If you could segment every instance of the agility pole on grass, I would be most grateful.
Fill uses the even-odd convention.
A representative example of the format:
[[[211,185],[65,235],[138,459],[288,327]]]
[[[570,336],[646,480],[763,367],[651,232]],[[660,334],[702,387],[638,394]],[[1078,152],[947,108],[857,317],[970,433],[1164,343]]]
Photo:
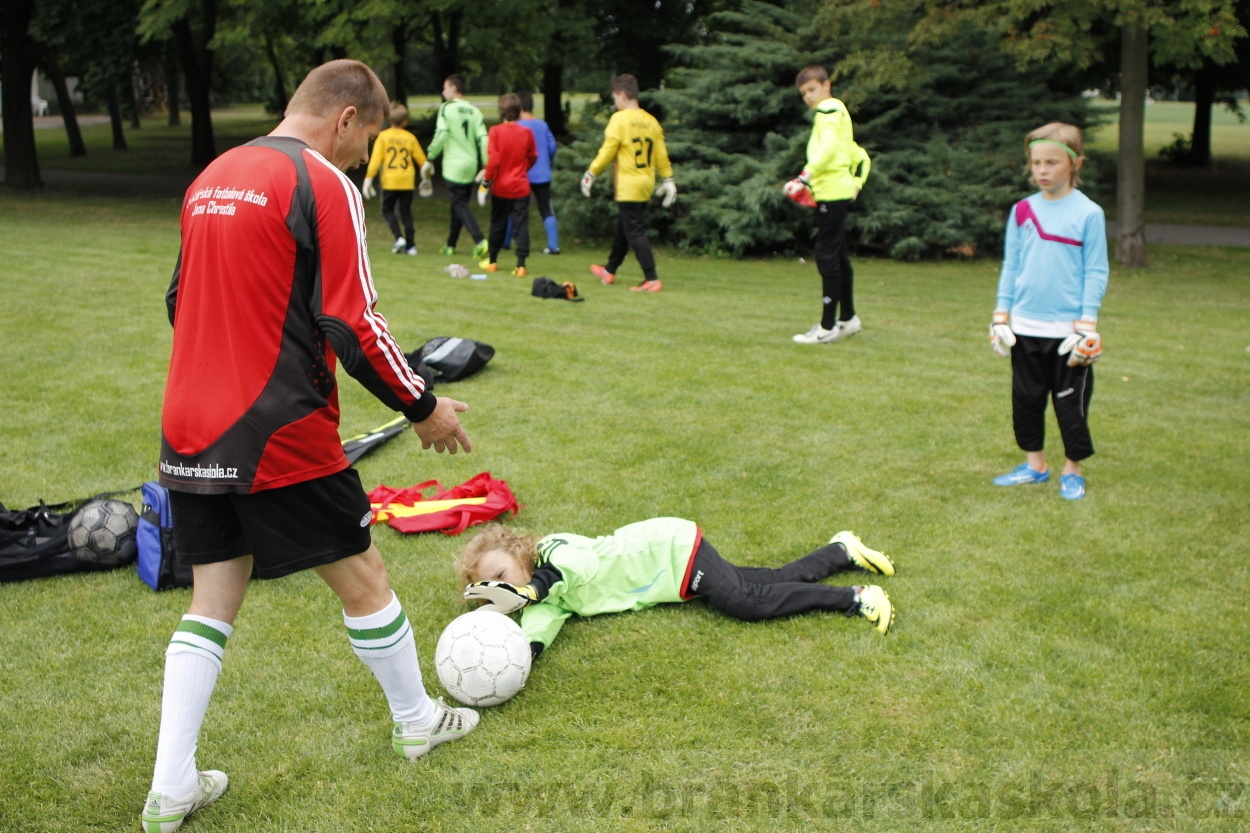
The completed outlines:
[[[410,423],[405,417],[400,416],[374,429],[370,432],[351,437],[343,441],[343,448],[349,463],[353,464],[366,454],[387,441],[404,432]]]

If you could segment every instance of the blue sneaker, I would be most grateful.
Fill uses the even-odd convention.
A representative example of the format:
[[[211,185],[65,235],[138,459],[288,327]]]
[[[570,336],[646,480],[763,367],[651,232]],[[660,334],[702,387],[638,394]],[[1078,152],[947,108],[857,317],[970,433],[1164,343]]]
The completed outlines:
[[[1060,496],[1065,499],[1070,500],[1077,500],[1082,499],[1085,495],[1085,486],[1083,477],[1079,474],[1071,473],[1060,476]]]
[[[1049,480],[1049,470],[1038,472],[1031,468],[1026,462],[1014,468],[1009,472],[994,478],[993,483],[999,486],[1009,486],[1025,484],[1044,483]]]

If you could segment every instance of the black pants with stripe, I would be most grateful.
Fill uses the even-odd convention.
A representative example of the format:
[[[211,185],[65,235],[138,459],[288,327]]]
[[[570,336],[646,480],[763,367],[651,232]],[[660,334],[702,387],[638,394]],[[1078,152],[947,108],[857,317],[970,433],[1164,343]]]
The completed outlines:
[[[1019,447],[1027,452],[1038,452],[1044,449],[1045,415],[1048,397],[1053,404],[1067,459],[1079,461],[1094,455],[1094,450],[1088,424],[1088,411],[1094,385],[1093,369],[1089,366],[1068,367],[1066,355],[1060,356],[1057,350],[1063,339],[1017,335],[1017,342],[1011,352],[1013,374],[1012,391],[1014,434]]]
[[[642,202],[617,202],[618,212],[617,232],[605,267],[607,271],[614,274],[622,264],[628,252],[632,248],[643,272],[644,280],[653,281],[658,279],[652,250],[646,232],[645,211],[648,203]]]
[[[821,325],[825,330],[833,329],[838,321],[849,321],[855,314],[853,295],[853,272],[846,244],[845,226],[850,200],[819,202],[817,209],[817,231],[814,246],[814,255],[822,283],[823,300]]]
[[[855,608],[853,587],[832,586],[816,583],[837,572],[855,569],[842,544],[830,544],[780,568],[738,567],[727,561],[704,539],[696,552],[687,591],[707,598],[711,606],[737,619],[752,621],[782,617],[817,610],[853,613]]]
[[[461,229],[467,230],[475,244],[483,240],[483,235],[470,206],[470,201],[473,191],[478,187],[472,183],[468,184],[448,183],[451,211],[449,235],[447,241],[447,246],[454,248],[457,244]]]

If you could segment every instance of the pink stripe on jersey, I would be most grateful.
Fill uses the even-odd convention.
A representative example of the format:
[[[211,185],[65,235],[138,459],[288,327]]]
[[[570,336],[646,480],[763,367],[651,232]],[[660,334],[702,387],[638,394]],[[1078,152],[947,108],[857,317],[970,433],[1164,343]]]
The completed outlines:
[[[1082,241],[1050,234],[1043,229],[1038,218],[1027,200],[1022,200],[1015,205],[1015,216],[1018,227],[1023,226],[1025,222],[1031,220],[1038,235],[1041,239],[1054,242],[1062,243],[1079,247],[1084,246]]]

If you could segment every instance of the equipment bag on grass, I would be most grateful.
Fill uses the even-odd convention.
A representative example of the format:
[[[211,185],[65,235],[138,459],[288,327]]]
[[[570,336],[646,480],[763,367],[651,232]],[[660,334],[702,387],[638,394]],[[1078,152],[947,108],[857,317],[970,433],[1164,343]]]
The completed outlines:
[[[178,564],[175,558],[173,538],[173,521],[168,490],[158,483],[150,481],[143,484],[141,488],[143,507],[140,513],[137,531],[138,555],[138,575],[153,590],[163,590],[178,587],[188,587],[192,585],[192,570],[190,566]]]
[[[405,489],[396,489],[381,485],[368,494],[376,523],[384,522],[402,533],[439,531],[449,535],[458,535],[470,526],[485,523],[507,512],[516,513],[521,508],[506,481],[492,478],[488,472],[483,472],[458,486],[445,491],[438,481],[430,480]],[[432,487],[433,495],[422,494]]]
[[[559,283],[545,276],[534,278],[531,294],[536,297],[543,298],[557,298],[577,302],[585,301],[580,295],[574,283],[570,281]]]
[[[409,365],[416,373],[420,363],[426,365],[433,374],[434,381],[438,383],[458,381],[480,371],[494,355],[496,350],[490,345],[470,339],[454,337],[437,337],[428,341],[418,350],[405,355]]]
[[[110,492],[83,502],[72,511],[62,513],[54,511],[76,506],[74,502],[51,505],[42,502],[37,506],[22,510],[8,510],[0,503],[0,582],[10,582],[78,572],[114,569],[129,562],[91,560],[76,555],[69,541],[70,524],[77,512],[96,499],[123,492]]]

